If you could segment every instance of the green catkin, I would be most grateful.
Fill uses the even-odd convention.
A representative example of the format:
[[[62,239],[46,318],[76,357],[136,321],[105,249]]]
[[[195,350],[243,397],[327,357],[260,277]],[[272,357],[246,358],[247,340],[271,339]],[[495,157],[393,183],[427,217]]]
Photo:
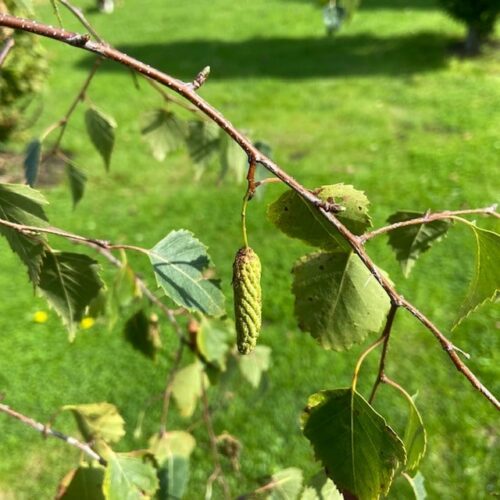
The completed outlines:
[[[241,354],[248,354],[254,350],[261,327],[261,313],[262,305],[260,279],[261,277],[261,266],[259,258],[255,252],[249,247],[242,247],[236,254],[233,266],[233,280],[232,280],[234,299],[235,319],[235,323],[237,335],[237,343],[238,349]]]

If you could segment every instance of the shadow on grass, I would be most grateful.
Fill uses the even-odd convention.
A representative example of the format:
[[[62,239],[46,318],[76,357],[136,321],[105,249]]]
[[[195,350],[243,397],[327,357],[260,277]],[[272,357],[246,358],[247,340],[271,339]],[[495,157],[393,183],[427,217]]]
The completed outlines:
[[[357,77],[378,75],[401,76],[440,69],[445,65],[450,38],[437,33],[422,32],[386,38],[370,34],[344,35],[334,38],[256,38],[240,41],[204,40],[194,40],[138,45],[124,45],[116,47],[127,54],[179,78],[190,80],[206,65],[210,65],[215,79],[261,77],[296,79],[330,77]],[[93,56],[88,56],[76,63],[86,67],[92,64]],[[112,63],[104,65],[103,70],[114,71],[121,67]]]
[[[364,10],[371,9],[407,9],[412,10],[435,9],[439,7],[437,0],[361,0],[359,8]],[[281,0],[285,3],[299,3],[312,4],[321,7],[322,3],[318,0]]]

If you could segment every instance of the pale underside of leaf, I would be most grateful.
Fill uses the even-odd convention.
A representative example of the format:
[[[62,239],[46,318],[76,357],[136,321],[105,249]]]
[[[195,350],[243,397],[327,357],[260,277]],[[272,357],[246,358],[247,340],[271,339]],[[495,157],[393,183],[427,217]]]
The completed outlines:
[[[470,226],[476,238],[476,256],[474,270],[474,274],[468,290],[467,295],[460,309],[457,317],[451,329],[456,328],[462,321],[486,302],[495,300],[498,296],[500,288],[500,234],[471,225]]]
[[[379,333],[390,307],[390,302],[384,290],[354,253],[314,253],[303,257],[295,266],[293,271],[294,275],[293,292],[295,296],[295,313],[301,329],[310,333],[326,349],[344,350],[350,348],[353,344],[361,342],[371,333]]]
[[[199,242],[188,230],[178,230],[170,233],[149,251],[150,258],[157,279],[158,285],[162,287],[166,294],[179,305],[191,310],[196,310],[210,316],[220,316],[224,314],[224,297],[217,282],[210,279],[206,279],[204,274],[210,266],[210,259],[206,251],[206,247]]]

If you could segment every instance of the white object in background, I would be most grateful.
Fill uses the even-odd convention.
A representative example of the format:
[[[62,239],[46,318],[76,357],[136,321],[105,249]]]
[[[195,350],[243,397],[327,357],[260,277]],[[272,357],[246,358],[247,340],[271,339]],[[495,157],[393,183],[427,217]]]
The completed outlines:
[[[100,11],[108,14],[113,12],[114,10],[114,0],[98,0],[98,7]]]

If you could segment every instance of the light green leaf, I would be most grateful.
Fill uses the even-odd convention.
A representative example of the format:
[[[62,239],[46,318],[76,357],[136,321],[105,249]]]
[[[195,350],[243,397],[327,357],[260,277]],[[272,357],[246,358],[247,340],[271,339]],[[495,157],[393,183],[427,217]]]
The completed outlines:
[[[338,490],[332,480],[328,478],[323,470],[318,473],[310,480],[309,485],[304,491],[301,497],[301,500],[343,500],[344,498],[342,494]]]
[[[413,493],[415,497],[415,500],[424,500],[427,498],[427,494],[424,483],[425,480],[423,475],[419,472],[413,477],[408,475],[404,475],[405,479],[407,480],[411,487]]]
[[[103,489],[106,500],[140,500],[144,499],[144,495],[151,495],[155,493],[159,485],[155,469],[149,464],[144,463],[140,458],[133,457],[122,454],[114,454],[112,453],[108,459],[104,480]]]
[[[328,475],[340,491],[348,492],[362,500],[377,499],[388,492],[395,472],[400,464],[404,465],[406,459],[403,443],[385,421],[363,397],[350,388],[327,391],[322,391],[311,396],[302,416],[303,432],[312,444],[317,459],[321,461]]]
[[[149,449],[160,463],[161,462],[170,456],[175,455],[189,458],[196,445],[196,440],[190,433],[181,430],[165,432],[164,434],[155,434],[149,441]]]
[[[219,178],[221,180],[230,172],[232,173],[237,183],[242,183],[245,177],[248,165],[248,158],[246,154],[236,142],[226,133],[222,133],[220,139],[220,162],[221,168]]]
[[[65,168],[70,188],[73,204],[73,208],[76,208],[76,206],[83,196],[85,191],[85,185],[87,181],[87,177],[84,172],[79,169],[73,164],[67,163]]]
[[[38,192],[25,185],[5,184],[0,184],[0,218],[7,221],[18,224],[40,227],[46,226],[48,220],[43,208],[47,203],[46,199]],[[30,280],[35,284],[38,282],[40,268],[44,251],[44,243],[46,239],[44,235],[28,236],[13,229],[0,224],[0,232],[7,240],[11,248],[20,258],[27,267]]]
[[[473,225],[468,226],[473,230],[476,240],[476,257],[474,269],[474,274],[468,290],[467,295],[459,311],[458,316],[455,321],[453,328],[459,325],[468,315],[476,310],[488,300],[493,301],[497,296],[500,286],[500,235],[492,231],[479,228]]]
[[[198,351],[206,362],[217,367],[220,371],[225,371],[226,367],[226,357],[231,345],[234,341],[235,335],[234,326],[226,321],[203,318],[200,324],[200,327],[196,336],[196,342]]]
[[[284,469],[272,475],[271,482],[272,488],[270,494],[265,498],[268,500],[296,500],[300,493],[302,486],[303,478],[303,474],[301,470],[297,468],[292,467],[290,468]]]
[[[185,138],[186,132],[184,123],[173,113],[164,109],[157,109],[148,113],[145,117],[145,126],[140,130],[143,137],[150,147],[153,157],[158,161],[163,161],[168,154],[178,149],[183,143]]]
[[[271,348],[263,345],[257,345],[255,349],[250,354],[243,356],[239,356],[238,360],[240,371],[243,376],[252,386],[256,388],[259,386],[263,373],[269,369],[271,354]]]
[[[149,358],[155,360],[158,350],[161,349],[161,341],[159,335],[157,322],[151,322],[142,309],[135,314],[125,323],[125,337],[132,345],[136,349]]]
[[[381,329],[390,307],[390,302],[384,290],[354,253],[314,253],[301,258],[293,269],[294,278],[293,291],[295,298],[295,313],[301,330],[309,332],[325,349],[344,350],[349,349],[353,344],[362,342],[370,333],[378,333]]]
[[[38,289],[60,316],[68,329],[71,341],[74,337],[76,329],[84,314],[86,308],[99,293],[103,285],[98,273],[98,263],[86,255],[68,252],[54,252],[44,254],[39,276]]]
[[[172,387],[172,394],[178,408],[180,415],[186,418],[190,417],[194,412],[199,398],[202,392],[202,380],[206,382],[206,377],[203,371],[203,367],[200,362],[197,361],[183,368],[176,373]]]
[[[64,479],[71,481],[66,485],[61,485],[61,488],[56,498],[58,500],[104,500],[104,496],[102,492],[102,486],[104,478],[104,468],[100,467],[91,467],[82,465],[77,469],[72,472],[71,476]]]
[[[116,123],[114,119],[96,108],[92,107],[85,112],[85,121],[88,134],[94,146],[101,156],[104,161],[106,170],[109,170],[112,151],[114,146]]]
[[[109,443],[114,443],[119,441],[125,434],[124,426],[125,422],[114,405],[106,402],[98,403],[75,405],[64,405],[61,410],[68,410],[72,412],[74,416],[80,431],[86,442],[89,442],[96,439],[101,439]]]
[[[42,143],[39,139],[35,139],[27,146],[24,162],[24,169],[26,182],[30,187],[34,187],[37,179],[41,158]]]
[[[206,278],[204,274],[210,266],[210,259],[206,251],[206,247],[187,230],[177,230],[170,233],[150,250],[150,259],[157,279],[158,285],[162,287],[166,294],[179,305],[191,311],[198,311],[209,316],[219,317],[225,313],[224,304],[224,296],[217,281]]]
[[[196,120],[188,122],[188,130],[187,143],[189,155],[194,163],[203,169],[210,163],[219,149],[220,145],[220,130],[218,126],[211,122]]]
[[[407,460],[405,469],[408,473],[413,474],[417,470],[421,460],[425,453],[427,440],[426,433],[422,418],[416,407],[414,400],[416,396],[415,396],[410,400],[406,399],[409,405],[409,414],[403,439],[407,455]]]
[[[297,238],[309,244],[326,250],[349,249],[350,247],[334,226],[313,206],[298,195],[295,191],[289,190],[284,193],[273,203],[268,208],[268,216],[271,221],[279,229],[290,237]],[[364,193],[355,189],[351,185],[336,184],[321,187],[313,191],[321,200],[328,202],[336,202],[346,209],[337,215],[338,219],[352,232],[358,235],[363,233],[372,224],[368,212],[369,202]]]
[[[416,261],[420,255],[430,249],[433,243],[441,240],[446,234],[452,222],[445,220],[436,220],[425,224],[417,224],[404,227],[388,232],[389,244],[395,252],[397,260],[400,262],[404,276],[408,277]],[[389,217],[388,222],[392,224],[417,218],[424,217],[425,213],[409,211],[399,211]]]
[[[163,436],[156,435],[150,441],[150,449],[159,463],[158,474],[160,481],[160,487],[157,495],[160,500],[169,500],[183,497],[189,478],[189,457],[194,448],[196,443],[192,435],[184,431],[174,431],[163,434]]]

